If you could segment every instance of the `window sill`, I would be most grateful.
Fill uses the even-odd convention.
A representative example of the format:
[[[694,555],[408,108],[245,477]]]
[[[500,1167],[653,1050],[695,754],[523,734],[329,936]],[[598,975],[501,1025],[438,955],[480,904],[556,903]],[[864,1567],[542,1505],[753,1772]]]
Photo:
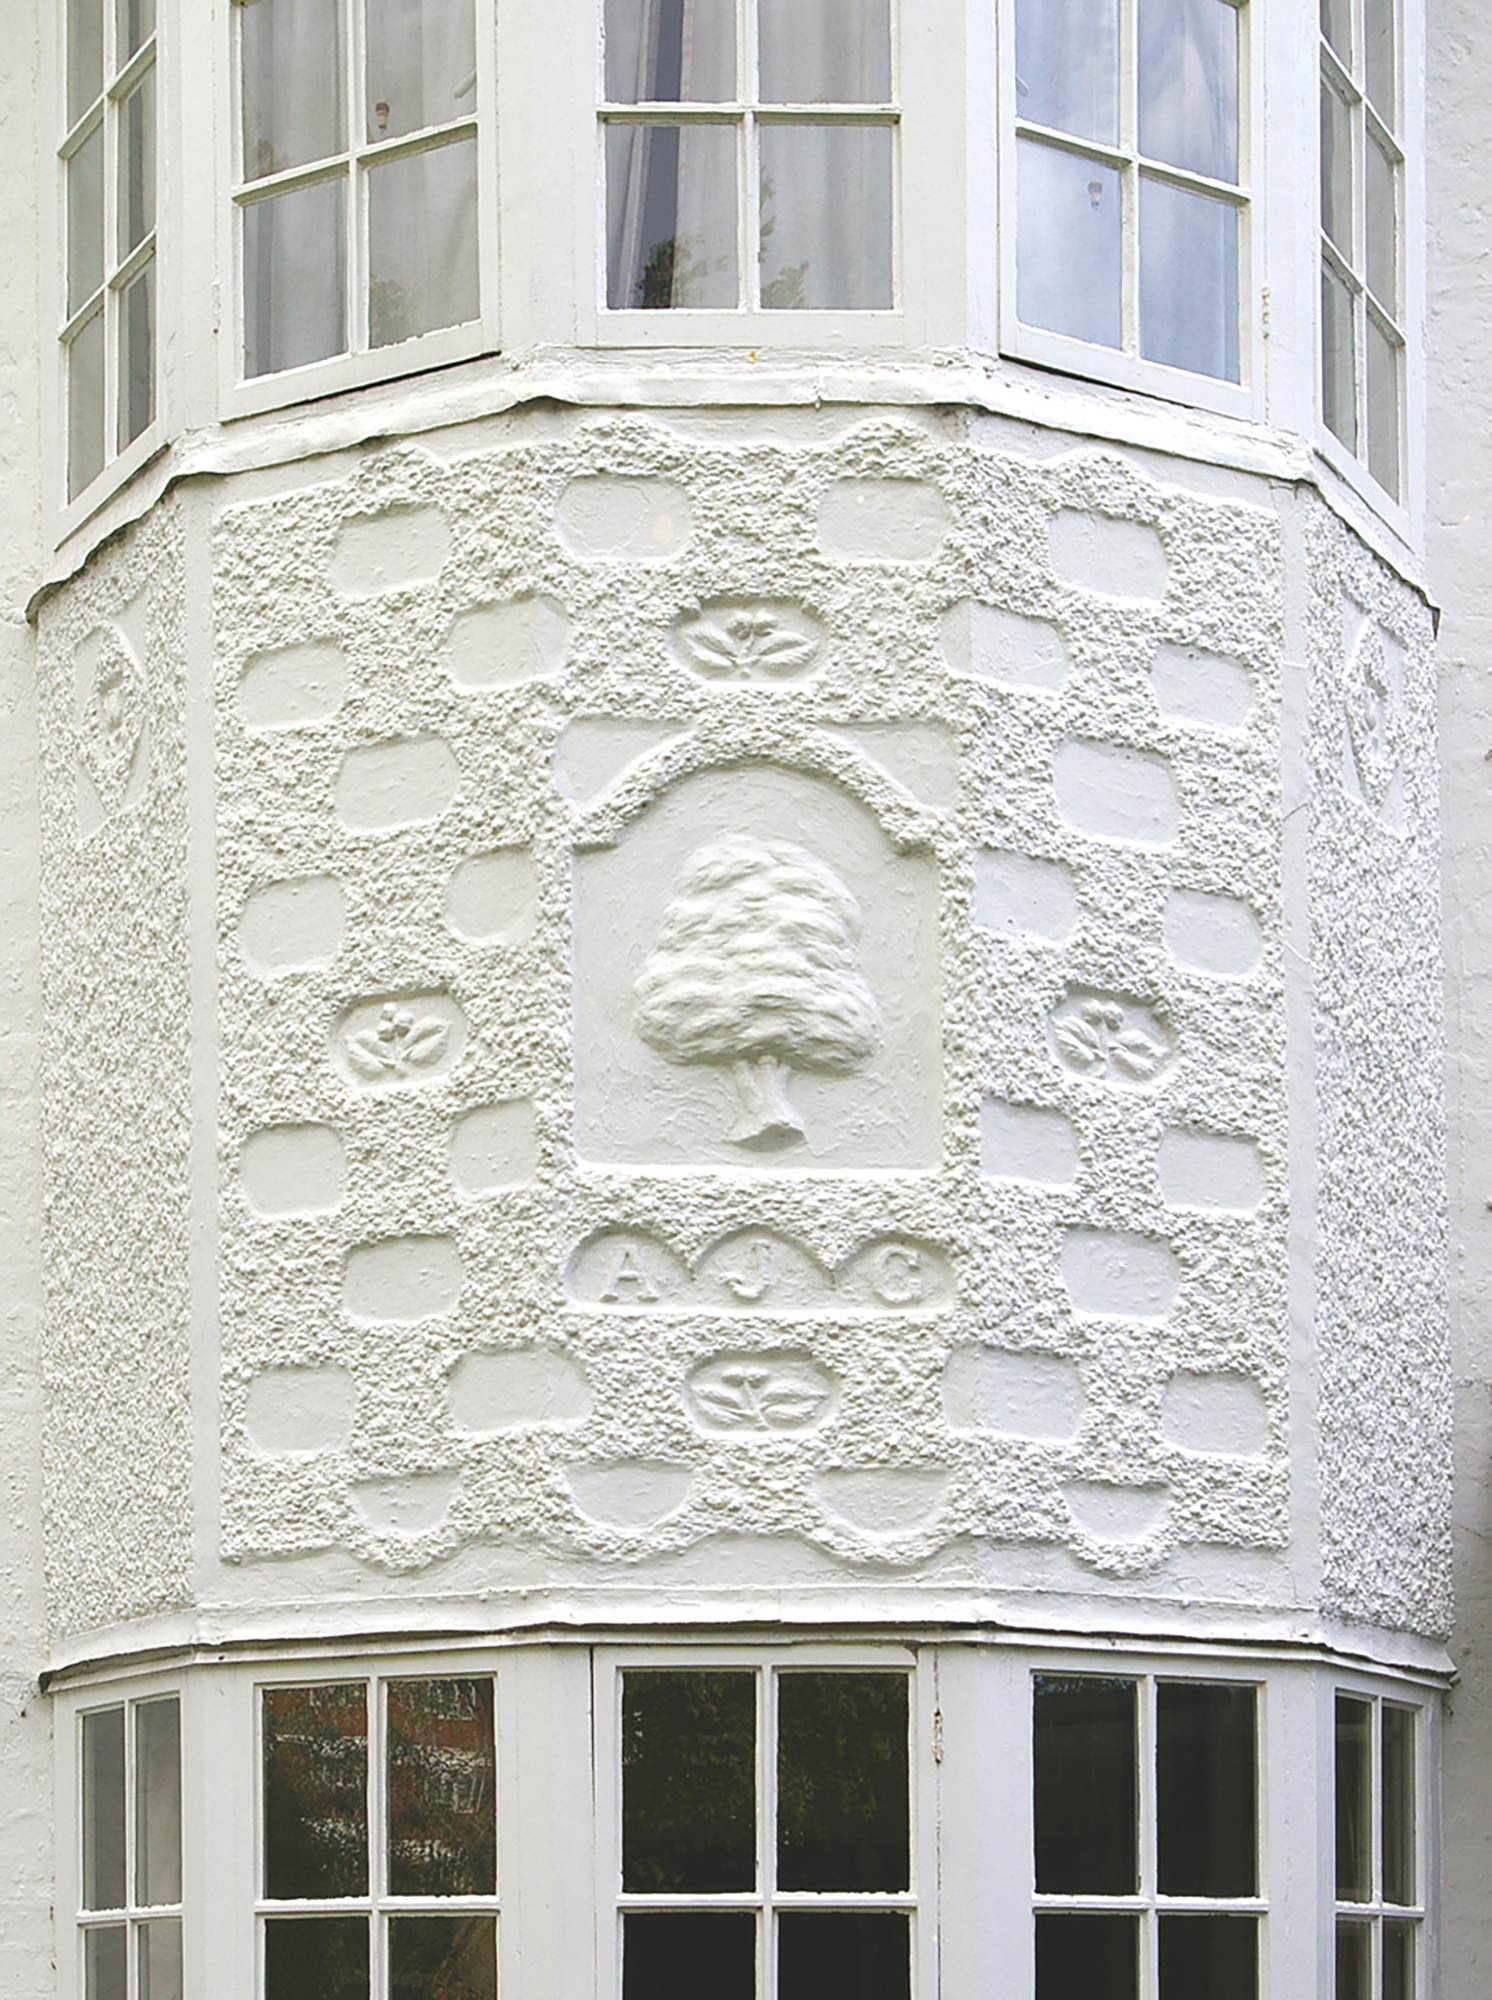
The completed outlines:
[[[673,308],[664,310],[601,310],[596,313],[593,340],[585,344],[608,349],[621,347],[687,349],[730,348],[752,350],[863,350],[875,347],[904,347],[907,342],[906,315],[899,310],[768,311],[758,310],[717,311]]]
[[[1235,383],[1186,371],[1012,322],[1002,332],[1001,353],[1008,358],[1201,411],[1258,423],[1264,416],[1261,394],[1249,382]]]
[[[168,440],[164,425],[158,420],[150,425],[73,500],[56,506],[52,514],[50,541],[54,550],[61,550],[124,490],[137,475],[167,448]]]
[[[485,321],[473,321],[458,327],[442,329],[398,344],[361,353],[340,355],[299,367],[251,378],[235,378],[224,387],[220,412],[225,422],[429,371],[497,351],[496,328]]]

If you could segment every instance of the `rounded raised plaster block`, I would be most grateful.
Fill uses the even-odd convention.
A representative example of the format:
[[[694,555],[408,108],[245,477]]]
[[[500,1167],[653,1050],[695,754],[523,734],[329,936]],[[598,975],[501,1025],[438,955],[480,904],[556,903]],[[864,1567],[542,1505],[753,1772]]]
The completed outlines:
[[[1163,1135],[1158,1152],[1158,1173],[1163,1200],[1171,1207],[1246,1213],[1256,1210],[1264,1196],[1263,1168],[1257,1146],[1250,1140],[1174,1128]]]
[[[355,832],[380,832],[437,821],[454,801],[461,784],[461,770],[449,745],[439,737],[395,740],[348,751],[339,772],[335,790],[337,815],[346,829]]]
[[[1171,768],[1164,758],[1114,744],[1069,739],[1058,746],[1053,756],[1053,778],[1057,807],[1063,819],[1077,832],[1103,840],[1158,847],[1174,843],[1180,826],[1180,802]]]
[[[1124,1319],[1163,1319],[1172,1309],[1180,1282],[1180,1268],[1173,1252],[1161,1241],[1134,1233],[1071,1229],[1064,1234],[1060,1258],[1060,1275],[1076,1312],[1090,1317]]]
[[[500,1352],[467,1354],[455,1365],[447,1384],[447,1407],[455,1430],[473,1436],[493,1435],[537,1425],[574,1425],[583,1421],[591,1409],[592,1393],[584,1372],[575,1361],[555,1349],[534,1347]]]
[[[453,1239],[442,1236],[411,1236],[385,1239],[355,1247],[347,1256],[341,1296],[344,1309],[351,1317],[374,1323],[412,1323],[451,1312],[458,1302],[464,1277],[462,1261]]]
[[[475,606],[456,614],[445,646],[445,663],[456,686],[470,690],[514,685],[554,675],[566,664],[572,623],[563,606],[550,597],[532,594],[501,603]]]
[[[356,1407],[356,1383],[346,1370],[332,1367],[286,1367],[267,1370],[249,1384],[244,1421],[250,1438],[259,1451],[272,1455],[314,1454],[341,1449],[351,1433]]]
[[[442,904],[446,924],[458,937],[475,944],[520,943],[532,936],[535,924],[538,888],[532,857],[527,849],[514,848],[469,857],[458,865],[449,879]]]
[[[1046,943],[1064,943],[1078,926],[1079,907],[1073,872],[1061,863],[1038,859],[1020,853],[980,849],[974,855],[974,921],[997,934],[1012,937],[1027,937]]]
[[[239,1177],[250,1206],[261,1215],[276,1216],[333,1211],[342,1201],[346,1176],[345,1148],[339,1134],[330,1127],[308,1124],[265,1128],[245,1141],[239,1156]]]
[[[555,522],[562,542],[581,558],[644,561],[664,561],[680,552],[692,532],[692,513],[687,493],[670,481],[603,474],[578,477],[570,482],[561,497]]]
[[[245,904],[238,927],[240,945],[247,963],[263,976],[330,965],[341,951],[346,925],[346,898],[341,883],[333,876],[314,876],[276,883],[254,893]]]
[[[1167,902],[1164,920],[1164,941],[1170,957],[1181,967],[1223,977],[1236,978],[1248,976],[1262,958],[1263,940],[1258,921],[1247,903],[1229,897],[1175,889]]]
[[[432,582],[439,574],[451,551],[450,531],[444,515],[434,507],[397,507],[373,516],[355,517],[344,523],[331,560],[329,576],[333,590],[352,599],[374,597]]]
[[[460,1193],[477,1197],[532,1180],[537,1164],[537,1141],[534,1106],[524,1098],[481,1107],[462,1115],[453,1128],[450,1141],[449,1164],[452,1181]]]
[[[943,1409],[951,1428],[962,1431],[994,1433],[1037,1440],[1067,1441],[1077,1433],[1087,1404],[1078,1371],[1072,1361],[1050,1353],[1010,1351],[981,1346],[956,1349],[945,1364],[942,1381]]]
[[[954,607],[944,619],[944,647],[951,664],[979,679],[1010,688],[1055,693],[1063,688],[1071,671],[1071,661],[1063,634],[1054,624],[977,601]]]
[[[627,1461],[618,1463],[571,1466],[565,1476],[578,1511],[604,1526],[635,1531],[650,1527],[682,1508],[694,1479],[691,1467],[663,1462]]]
[[[1267,1408],[1262,1390],[1254,1380],[1237,1373],[1184,1371],[1173,1376],[1167,1386],[1161,1408],[1161,1434],[1167,1443],[1192,1452],[1256,1457],[1266,1449],[1269,1432]]]
[[[239,715],[246,728],[257,730],[283,729],[330,719],[342,705],[347,685],[347,664],[341,648],[332,641],[314,641],[251,655],[235,691]]]
[[[1160,713],[1167,718],[1230,731],[1241,729],[1253,710],[1255,699],[1252,681],[1247,671],[1238,661],[1190,647],[1161,646],[1151,667],[1151,683]]]
[[[1165,593],[1169,568],[1165,549],[1155,529],[1139,522],[1064,508],[1048,524],[1048,553],[1054,573],[1060,580],[1091,592],[1122,599],[1160,599]]]
[[[820,539],[827,553],[847,558],[921,562],[934,558],[948,535],[947,505],[936,488],[919,480],[894,478],[890,479],[841,479],[830,484],[819,503],[818,519]]]
[[[986,1099],[981,1106],[981,1165],[984,1173],[994,1178],[1012,1179],[1055,1188],[1071,1187],[1076,1175],[1078,1159],[1076,1135],[1070,1119],[1058,1112]]]

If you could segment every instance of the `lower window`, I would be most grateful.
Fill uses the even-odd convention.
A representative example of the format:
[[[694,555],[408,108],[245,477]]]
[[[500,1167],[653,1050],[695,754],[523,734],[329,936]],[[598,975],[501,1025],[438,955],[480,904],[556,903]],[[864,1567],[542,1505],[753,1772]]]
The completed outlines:
[[[85,1711],[80,1717],[81,1819],[82,1844],[79,1937],[84,2000],[182,2000],[180,1705],[172,1694]]]
[[[1413,1709],[1368,1696],[1339,1692],[1335,1710],[1336,2000],[1416,2000],[1424,1911],[1419,1899],[1418,1823],[1418,1713]]]

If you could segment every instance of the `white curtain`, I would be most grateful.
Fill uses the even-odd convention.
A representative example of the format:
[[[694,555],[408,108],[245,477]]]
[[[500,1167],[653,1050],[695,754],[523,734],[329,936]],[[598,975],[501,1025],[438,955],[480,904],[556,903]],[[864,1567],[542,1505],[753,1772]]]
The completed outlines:
[[[366,0],[367,54],[366,87],[367,138],[372,142],[443,124],[473,113],[476,103],[474,17],[472,0]]]
[[[891,98],[889,0],[759,0],[761,97],[766,103],[881,103]]]
[[[241,63],[243,106],[243,172],[249,180],[338,154],[344,146],[341,0],[247,0],[236,10],[241,24]]]

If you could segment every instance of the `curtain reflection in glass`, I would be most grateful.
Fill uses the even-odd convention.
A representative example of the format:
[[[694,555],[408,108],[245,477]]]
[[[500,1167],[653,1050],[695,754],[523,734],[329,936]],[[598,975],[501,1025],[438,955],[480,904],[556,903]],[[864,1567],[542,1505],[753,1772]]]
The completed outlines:
[[[1382,1877],[1384,1901],[1402,1906],[1414,1903],[1416,1891],[1415,1718],[1411,1711],[1385,1704],[1382,1713]]]
[[[121,106],[119,126],[118,255],[121,260],[138,245],[155,226],[156,145],[155,74],[153,65]]]
[[[1367,1923],[1338,1920],[1336,1936],[1335,2000],[1371,2000],[1372,1980],[1372,1930]]]
[[[476,102],[475,37],[472,0],[367,0],[366,102],[367,138],[372,142],[443,124],[472,113]]]
[[[892,239],[892,133],[888,127],[793,124],[760,125],[761,191],[761,303],[765,309],[889,309],[893,304]]]
[[[243,216],[245,374],[251,377],[312,362],[346,350],[344,261],[346,180],[340,176],[246,206]]]
[[[1145,177],[1140,184],[1140,351],[1146,359],[1227,381],[1239,380],[1238,212],[1231,204]]]
[[[734,308],[739,302],[737,239],[737,134],[734,126],[648,124],[608,124],[606,131],[608,264],[608,305],[613,308]]]
[[[1366,0],[1365,18],[1365,61],[1367,96],[1377,114],[1390,130],[1394,129],[1396,109],[1396,0]]]
[[[479,311],[476,229],[477,195],[477,145],[472,137],[372,166],[368,172],[369,288],[369,343],[376,348],[477,318]]]
[[[1373,313],[1367,313],[1366,342],[1368,457],[1371,474],[1393,498],[1398,498],[1400,454],[1400,345],[1383,331]]]
[[[1017,310],[1023,323],[1116,349],[1121,343],[1122,229],[1120,177],[1115,169],[1038,142],[1020,140],[1017,149]]]
[[[83,1907],[90,1910],[123,1908],[126,1900],[125,1851],[125,1816],[126,1812],[124,1710],[119,1708],[86,1715],[83,1719]]]
[[[1349,450],[1357,451],[1357,377],[1353,323],[1352,293],[1330,265],[1322,265],[1322,377],[1323,417],[1328,427]]]
[[[344,147],[341,34],[342,0],[254,0],[254,4],[233,9],[241,28],[242,127],[243,177],[251,180],[334,155]]]
[[[1368,1702],[1338,1695],[1335,1706],[1335,1816],[1336,1892],[1338,1901],[1366,1902],[1372,1894],[1373,1847],[1371,1813],[1372,1777],[1372,1707]]]
[[[606,97],[612,103],[665,102],[724,102],[736,97],[736,12],[734,0],[607,0],[605,21],[606,43]]]
[[[76,313],[103,283],[104,265],[104,132],[100,123],[70,157],[66,168],[68,314]]]
[[[124,1925],[91,1928],[85,1933],[84,1954],[85,2000],[127,2000],[127,1981],[128,1933]]]
[[[1367,277],[1370,290],[1385,308],[1395,312],[1398,302],[1398,186],[1398,167],[1369,129],[1365,150],[1365,212],[1367,244]]]
[[[134,55],[155,30],[155,0],[118,0],[116,18],[116,30],[118,42],[117,59],[120,66],[130,57]]]
[[[880,104],[891,99],[889,0],[759,0],[759,55],[761,100],[765,103]]]
[[[103,84],[103,0],[67,0],[66,29],[67,59],[67,117],[69,126],[74,124],[99,95]]]
[[[68,497],[75,497],[102,470],[105,453],[104,381],[105,359],[104,315],[101,308],[75,333],[67,349],[68,460]]]
[[[1138,0],[1139,147],[1145,156],[1219,180],[1236,181],[1238,169],[1238,10],[1228,0]]]
[[[140,1925],[138,1935],[138,2000],[183,2000],[183,1972],[181,1924],[178,1918],[156,1920]]]
[[[135,1780],[136,1838],[135,1868],[137,1901],[144,1906],[173,1905],[181,1900],[180,1709],[175,1698],[141,1704],[134,1711],[136,1739]]]
[[[1117,144],[1119,133],[1119,0],[1016,0],[1016,114],[1021,119],[1108,144]]]
[[[1332,83],[1323,78],[1321,89],[1321,115],[1320,138],[1322,228],[1344,256],[1352,253],[1352,151],[1351,112],[1346,102]]]

